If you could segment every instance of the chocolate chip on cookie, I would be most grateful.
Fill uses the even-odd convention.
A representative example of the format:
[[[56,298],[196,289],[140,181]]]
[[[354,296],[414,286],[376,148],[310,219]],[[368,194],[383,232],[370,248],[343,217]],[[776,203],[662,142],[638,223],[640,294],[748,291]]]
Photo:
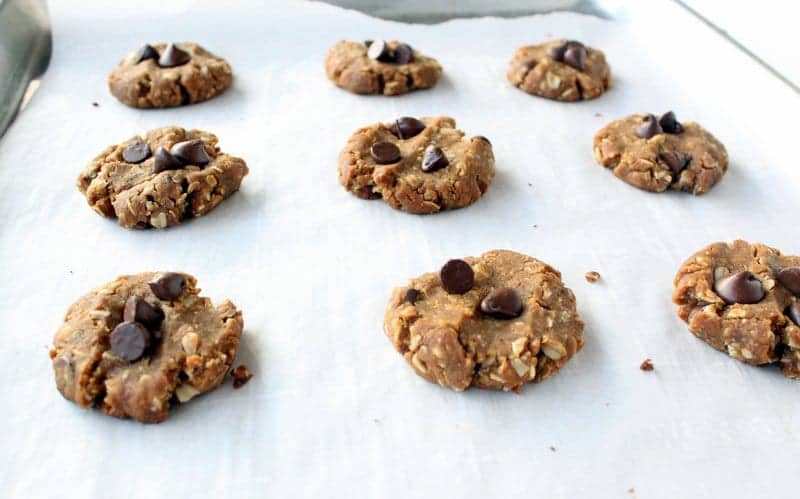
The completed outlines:
[[[110,336],[110,349],[116,355],[130,362],[134,362],[140,359],[150,345],[151,337],[150,332],[141,324],[134,322],[122,322],[115,327]]]
[[[130,296],[126,302],[123,312],[123,320],[127,322],[136,322],[141,324],[151,330],[157,330],[164,318],[164,313],[162,309],[152,305],[139,296]]]
[[[183,65],[187,63],[191,60],[191,54],[188,52],[181,49],[174,44],[168,44],[159,58],[158,63],[162,68],[170,68]]]
[[[518,317],[522,314],[523,304],[520,294],[515,288],[507,287],[503,287],[493,290],[483,298],[480,304],[480,309],[483,313],[498,319],[509,319]]]
[[[797,326],[800,326],[800,301],[796,301],[786,308],[785,313],[788,318]]]
[[[390,128],[391,132],[397,137],[402,140],[409,139],[418,135],[425,129],[425,124],[421,121],[412,117],[401,117],[392,124]]]
[[[636,129],[636,135],[641,138],[648,139],[658,134],[664,133],[658,121],[653,114],[647,114],[642,118],[642,122],[640,126]]]
[[[206,150],[204,142],[200,139],[194,139],[174,144],[171,149],[171,154],[185,165],[189,164],[201,166],[206,165],[211,159]]]
[[[781,270],[777,275],[777,280],[794,295],[800,297],[800,266],[793,267],[788,267]]]
[[[145,44],[142,48],[139,49],[135,58],[135,63],[137,64],[143,61],[150,59],[158,60],[160,56],[157,50],[149,44]]]
[[[439,170],[448,166],[449,162],[441,148],[429,144],[424,151],[421,168],[423,172],[430,173]]]
[[[410,303],[414,303],[419,299],[421,295],[420,291],[414,288],[410,288],[406,291],[404,301]]]
[[[761,283],[755,275],[748,271],[742,271],[717,279],[714,286],[715,290],[726,303],[731,304],[735,303],[746,304],[758,303],[764,296],[764,291]]]
[[[182,274],[176,273],[165,273],[153,281],[148,284],[153,293],[161,300],[172,301],[176,299],[182,295],[187,284],[187,280]]]
[[[393,62],[400,64],[408,64],[414,60],[414,53],[413,48],[409,45],[404,43],[400,43],[395,47],[394,54],[394,58]]]
[[[681,152],[673,150],[666,150],[659,153],[659,157],[668,165],[673,174],[677,175],[688,165],[690,158],[685,154]]]
[[[394,144],[387,142],[374,143],[370,148],[370,154],[377,164],[381,165],[397,163],[401,157],[400,149]]]
[[[158,147],[155,154],[154,169],[154,173],[159,173],[163,171],[177,169],[182,167],[183,163],[172,154],[164,147]]]
[[[464,294],[471,290],[474,284],[474,272],[471,266],[463,260],[457,259],[452,259],[447,262],[440,270],[439,274],[442,288],[449,294]]]
[[[151,150],[147,143],[139,140],[135,140],[126,146],[122,154],[123,158],[126,162],[136,164],[140,163],[152,155]]]
[[[683,132],[683,128],[680,122],[677,121],[674,111],[669,111],[663,114],[659,119],[659,124],[664,133],[675,134],[679,134]]]

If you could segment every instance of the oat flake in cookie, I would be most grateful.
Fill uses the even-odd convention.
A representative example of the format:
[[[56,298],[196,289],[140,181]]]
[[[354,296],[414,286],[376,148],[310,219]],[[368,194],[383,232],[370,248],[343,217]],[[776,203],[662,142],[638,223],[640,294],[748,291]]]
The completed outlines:
[[[678,306],[678,316],[688,324],[690,332],[716,349],[727,353],[732,357],[750,364],[761,365],[775,363],[780,365],[784,375],[791,378],[800,378],[800,256],[781,255],[779,250],[757,243],[753,244],[740,240],[730,243],[714,243],[696,253],[683,263],[675,278],[673,300]]]
[[[415,90],[431,88],[435,86],[443,69],[436,60],[421,53],[405,43],[395,41],[371,40],[363,42],[343,41],[339,42],[330,49],[325,59],[325,69],[327,77],[337,86],[357,94],[382,94],[387,96],[404,94]]]
[[[456,128],[455,120],[448,117],[423,118],[401,117],[389,123],[380,123],[359,129],[350,138],[338,157],[339,181],[350,192],[362,199],[381,199],[394,208],[413,213],[424,214],[465,207],[475,202],[486,192],[494,176],[494,159],[491,142],[483,136],[465,137],[465,133]]]
[[[131,228],[163,228],[179,224],[186,218],[205,215],[238,190],[248,170],[245,160],[220,152],[215,135],[199,130],[187,130],[177,127],[165,127],[149,131],[143,136],[135,136],[122,143],[108,147],[88,164],[78,177],[77,186],[86,197],[88,204],[103,217],[116,218],[121,226]]]
[[[507,79],[511,84],[527,93],[551,99],[563,101],[577,101],[597,98],[611,87],[611,73],[603,52],[584,45],[578,41],[566,40],[559,40],[541,44],[522,47],[517,50],[507,72]]]
[[[129,417],[141,422],[156,423],[167,419],[170,404],[187,402],[195,396],[214,389],[222,382],[236,355],[243,326],[242,314],[228,299],[215,307],[208,298],[200,297],[195,278],[187,274],[167,272],[122,276],[84,295],[70,307],[62,325],[55,335],[53,348],[50,352],[57,387],[64,397],[85,408],[97,407],[109,415],[122,418]]]
[[[394,290],[385,314],[384,330],[395,348],[404,356],[416,373],[427,380],[458,391],[474,386],[487,389],[520,391],[524,383],[541,381],[555,374],[583,345],[582,333],[584,325],[577,312],[573,293],[562,283],[560,273],[545,263],[523,254],[505,250],[494,250],[477,257],[449,261],[439,271],[425,274]]]
[[[663,192],[669,188],[685,191],[697,195],[707,192],[723,177],[728,167],[728,157],[725,147],[710,133],[694,122],[680,123],[674,113],[670,111],[658,116],[650,114],[635,114],[608,124],[595,135],[593,147],[595,158],[599,164],[612,170],[615,176],[638,188],[654,192]]]
[[[231,85],[232,79],[231,67],[226,60],[216,56],[194,43],[178,43],[146,45],[128,54],[109,74],[108,83],[111,94],[125,104],[136,108],[159,108],[174,107],[202,102],[222,93]]]

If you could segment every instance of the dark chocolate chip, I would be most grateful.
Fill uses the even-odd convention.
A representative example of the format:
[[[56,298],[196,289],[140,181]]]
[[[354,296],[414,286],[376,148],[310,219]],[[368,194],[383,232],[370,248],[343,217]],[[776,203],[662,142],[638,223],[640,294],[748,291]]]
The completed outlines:
[[[145,60],[150,59],[159,60],[159,55],[156,49],[148,44],[146,44],[138,50],[135,62],[137,64]]]
[[[683,128],[680,122],[678,122],[675,115],[673,111],[669,111],[661,116],[659,119],[659,123],[664,133],[675,134],[679,134],[683,132]]]
[[[474,136],[473,139],[477,139],[482,140],[491,145],[491,141],[489,139],[484,136]]]
[[[442,169],[449,165],[449,161],[445,155],[441,148],[429,144],[424,151],[422,163],[422,171],[429,173]]]
[[[136,164],[140,163],[151,156],[151,150],[148,144],[141,141],[137,140],[127,145],[122,154],[123,158],[126,162]]]
[[[373,42],[373,40],[365,40],[363,43],[368,49]]]
[[[557,61],[562,62],[564,59],[565,52],[569,43],[565,42],[558,45],[550,47],[547,51],[547,55],[551,58]]]
[[[356,196],[362,199],[371,200],[378,199],[382,198],[382,194],[374,190],[373,186],[369,185],[362,187],[355,192]]]
[[[182,65],[188,63],[191,59],[191,55],[187,52],[181,49],[171,42],[166,47],[164,51],[161,55],[158,61],[159,66],[168,68]]]
[[[207,152],[203,141],[199,139],[194,139],[188,141],[180,142],[173,145],[170,152],[174,156],[185,164],[188,164],[202,166],[208,163],[211,159]]]
[[[800,326],[800,301],[796,301],[785,309],[785,313],[789,318],[795,325]]]
[[[163,171],[181,168],[184,165],[168,151],[163,147],[158,147],[155,153],[154,172],[158,173]]]
[[[412,117],[402,117],[394,121],[395,123],[391,125],[390,130],[394,135],[403,140],[406,140],[415,136],[422,132],[427,126],[421,121]]]
[[[396,47],[394,51],[394,62],[401,64],[407,64],[413,61],[414,55],[413,48],[407,44],[403,43],[399,43]]]
[[[587,53],[585,48],[580,42],[570,42],[567,43],[563,58],[564,63],[580,71],[584,71],[586,57]]]
[[[726,276],[716,280],[714,287],[716,293],[728,304],[753,304],[759,302],[764,296],[764,291],[761,283],[755,275],[748,271],[742,271],[737,273]]]
[[[654,115],[650,114],[644,116],[642,124],[638,127],[636,131],[636,135],[641,138],[648,139],[658,134],[663,133],[663,131],[660,126]]]
[[[152,291],[159,299],[164,300],[171,301],[181,296],[187,284],[187,280],[182,274],[176,273],[165,273],[155,280],[149,283],[150,288]]]
[[[498,319],[509,319],[518,317],[522,312],[523,304],[520,294],[516,289],[508,287],[505,287],[492,290],[480,303],[480,309],[483,313]]]
[[[413,304],[419,299],[421,295],[420,291],[414,288],[409,288],[406,293],[403,301]]]
[[[401,156],[399,148],[394,144],[387,142],[380,142],[372,145],[370,149],[370,153],[374,160],[379,164],[390,164],[398,162],[400,160]]]
[[[164,313],[160,308],[152,306],[142,298],[137,296],[130,296],[126,302],[123,314],[123,320],[127,322],[138,322],[145,326],[151,330],[157,330],[164,318]]]
[[[371,59],[383,62],[389,62],[393,61],[393,55],[391,51],[385,41],[381,40],[374,40],[369,46],[367,52],[367,56]]]
[[[690,159],[689,156],[678,151],[670,150],[665,150],[660,153],[659,156],[670,168],[674,175],[676,175],[682,171],[688,164]]]
[[[800,296],[800,267],[787,267],[780,271],[777,276],[777,280],[793,294],[796,296]]]
[[[474,272],[469,264],[463,260],[458,259],[449,260],[440,270],[440,279],[443,289],[450,294],[463,294],[472,289],[474,282]]]
[[[127,321],[121,323],[115,327],[110,336],[110,341],[111,351],[116,355],[128,361],[135,361],[141,358],[149,346],[151,337],[150,333],[142,324]]]

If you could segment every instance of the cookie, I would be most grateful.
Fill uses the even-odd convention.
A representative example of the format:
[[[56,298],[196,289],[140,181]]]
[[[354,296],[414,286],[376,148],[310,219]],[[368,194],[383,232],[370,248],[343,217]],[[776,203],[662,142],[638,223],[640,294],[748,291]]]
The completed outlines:
[[[563,101],[577,101],[597,98],[611,87],[611,73],[603,52],[576,41],[558,40],[519,48],[511,61],[507,74],[508,82],[527,93],[551,99]]]
[[[472,386],[488,389],[520,391],[524,383],[541,381],[554,375],[583,345],[582,333],[584,325],[577,313],[574,294],[562,283],[559,272],[541,261],[513,251],[494,250],[477,257],[449,261],[439,271],[425,274],[394,290],[385,313],[384,330],[397,351],[401,353],[416,373],[427,380],[460,392]]]
[[[494,158],[490,141],[481,135],[466,139],[464,132],[456,128],[455,120],[448,117],[421,118],[403,117],[389,123],[380,123],[359,129],[350,138],[338,157],[339,182],[350,192],[362,199],[381,199],[394,208],[413,213],[424,214],[465,207],[477,201],[487,190],[494,176]]]
[[[236,355],[243,326],[242,313],[228,299],[215,307],[209,299],[200,296],[195,277],[181,273],[150,273],[123,276],[95,289],[79,299],[68,310],[64,322],[55,335],[54,346],[50,352],[57,388],[65,398],[84,408],[97,407],[108,415],[150,423],[160,422],[166,419],[171,404],[187,402],[197,395],[214,389],[222,382]]]
[[[139,108],[163,108],[187,105],[204,101],[220,94],[230,87],[232,80],[232,72],[229,64],[226,60],[214,55],[195,43],[185,43],[145,45],[141,48],[126,55],[122,60],[109,74],[108,83],[111,94],[126,105]]]
[[[608,124],[595,135],[593,148],[596,160],[601,165],[612,170],[615,176],[638,188],[654,192],[662,192],[669,188],[689,192],[695,195],[703,194],[716,184],[726,172],[728,167],[728,157],[725,147],[710,133],[694,122],[680,123],[671,111],[659,117],[649,114],[635,114]]]
[[[716,349],[728,353],[731,357],[750,364],[759,365],[778,363],[786,377],[800,379],[800,256],[783,255],[778,250],[759,243],[752,244],[738,239],[732,243],[715,243],[697,252],[682,264],[674,280],[673,302],[678,305],[678,316],[687,323],[690,332]]]
[[[396,41],[385,42],[381,40],[369,41],[362,43],[342,40],[330,49],[325,60],[326,76],[337,86],[357,94],[382,94],[387,96],[404,94],[415,90],[431,88],[435,86],[443,69],[436,60],[421,53],[404,43]]]
[[[187,130],[177,127],[164,127],[149,131],[143,136],[135,136],[122,143],[108,147],[88,164],[78,177],[77,186],[86,197],[88,204],[103,217],[116,218],[121,226],[131,228],[163,228],[181,223],[184,219],[205,215],[239,189],[243,178],[249,171],[244,160],[221,152],[217,145],[217,137],[210,133],[198,130]]]

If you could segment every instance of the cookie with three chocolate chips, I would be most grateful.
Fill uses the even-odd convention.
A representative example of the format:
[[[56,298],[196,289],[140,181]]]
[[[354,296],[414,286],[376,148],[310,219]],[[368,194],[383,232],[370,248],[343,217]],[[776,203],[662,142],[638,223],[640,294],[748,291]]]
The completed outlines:
[[[337,86],[357,94],[382,94],[387,96],[404,94],[415,90],[431,88],[436,84],[442,72],[442,66],[434,59],[424,55],[406,43],[396,41],[370,40],[363,43],[341,40],[330,49],[325,60],[325,69],[327,77]]]
[[[121,226],[131,228],[163,228],[181,223],[184,219],[205,215],[238,190],[244,177],[249,171],[245,161],[220,151],[215,134],[197,130],[187,130],[177,127],[162,127],[108,147],[90,162],[79,175],[77,185],[91,207],[102,216],[117,219]]]
[[[210,299],[200,296],[195,277],[184,273],[148,273],[120,277],[95,289],[79,299],[69,309],[63,323],[55,335],[50,355],[55,373],[56,386],[63,396],[84,408],[97,407],[109,415],[122,418],[129,417],[141,422],[154,423],[166,420],[171,404],[185,403],[194,397],[219,386],[234,361],[243,327],[242,314],[229,299],[214,307]]]
[[[573,40],[559,40],[518,48],[511,61],[507,73],[507,80],[514,86],[527,93],[551,99],[563,101],[577,101],[597,98],[611,87],[611,72],[603,52]]]
[[[195,43],[177,43],[145,45],[137,50],[126,55],[122,60],[109,74],[108,83],[111,94],[124,104],[139,108],[159,108],[174,107],[202,102],[220,94],[230,87],[232,80],[232,69],[227,61],[209,52]]]
[[[455,120],[448,117],[417,118],[401,117],[391,122],[375,124],[358,130],[352,135],[339,155],[338,167],[340,183],[350,192],[362,199],[381,199],[394,208],[413,213],[424,214],[465,207],[477,201],[489,188],[495,173],[495,162],[491,143],[483,136],[466,137],[463,131],[456,128]]]
[[[673,302],[678,306],[678,316],[688,324],[689,331],[716,349],[727,353],[733,358],[753,365],[778,364],[786,377],[800,379],[800,256],[783,255],[780,251],[762,244],[737,240],[732,243],[719,242],[702,249],[687,259],[681,266],[674,280]]]
[[[728,169],[728,156],[725,147],[709,132],[695,122],[680,123],[673,112],[669,111],[657,117],[651,114],[634,114],[608,124],[595,135],[593,147],[595,159],[601,165],[612,170],[615,176],[638,188],[654,192],[663,192],[669,188],[699,195],[708,191],[721,179]]]
[[[488,389],[520,391],[523,384],[542,381],[554,375],[585,344],[582,335],[584,325],[577,312],[574,294],[562,282],[560,273],[550,266],[534,258],[508,250],[494,250],[475,258],[454,259],[445,263],[438,272],[425,273],[393,291],[385,314],[384,329],[395,349],[406,359],[416,373],[427,380],[460,392],[472,386]]]

